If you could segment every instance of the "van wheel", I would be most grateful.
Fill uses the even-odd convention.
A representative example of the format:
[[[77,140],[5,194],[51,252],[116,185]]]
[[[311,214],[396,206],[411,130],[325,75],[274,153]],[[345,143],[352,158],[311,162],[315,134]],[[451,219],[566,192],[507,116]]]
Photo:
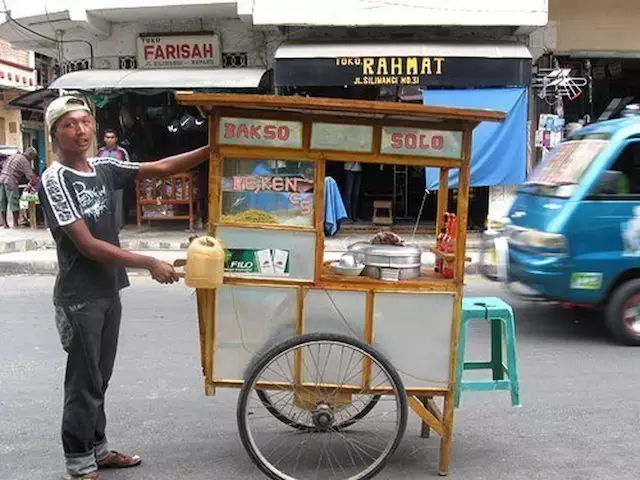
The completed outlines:
[[[607,307],[605,320],[607,327],[616,340],[624,344],[634,346],[640,346],[640,278],[626,282],[615,290]]]

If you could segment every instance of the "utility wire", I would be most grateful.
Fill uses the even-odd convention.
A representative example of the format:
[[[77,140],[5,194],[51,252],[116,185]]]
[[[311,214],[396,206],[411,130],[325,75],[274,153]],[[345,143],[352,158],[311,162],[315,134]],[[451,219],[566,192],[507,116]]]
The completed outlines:
[[[90,54],[90,68],[93,69],[94,63],[94,55],[93,46],[90,41],[84,40],[62,40],[53,38],[36,31],[26,26],[14,19],[11,15],[10,11],[7,6],[6,0],[3,0],[4,10],[5,8],[4,14],[5,13],[8,20],[24,30],[36,36],[48,41],[56,44],[71,43],[81,43],[85,44],[89,46]]]

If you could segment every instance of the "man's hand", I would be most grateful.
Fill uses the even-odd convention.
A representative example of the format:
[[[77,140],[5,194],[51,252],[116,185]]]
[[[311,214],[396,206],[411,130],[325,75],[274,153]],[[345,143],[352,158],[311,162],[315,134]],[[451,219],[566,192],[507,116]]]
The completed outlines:
[[[153,259],[149,268],[149,271],[153,279],[162,284],[171,284],[175,282],[179,281],[179,277],[177,273],[172,265],[166,262],[157,259]]]

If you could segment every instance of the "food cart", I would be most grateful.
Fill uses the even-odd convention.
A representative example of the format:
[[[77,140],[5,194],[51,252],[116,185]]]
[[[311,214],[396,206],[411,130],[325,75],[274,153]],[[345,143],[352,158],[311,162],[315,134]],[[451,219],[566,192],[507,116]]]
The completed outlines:
[[[240,437],[253,462],[271,479],[333,478],[368,479],[376,475],[395,451],[406,428],[409,409],[420,417],[425,438],[432,430],[441,437],[439,474],[447,475],[452,445],[457,348],[464,274],[472,129],[482,121],[504,121],[505,115],[500,112],[381,102],[278,96],[178,92],[178,103],[197,106],[209,118],[210,144],[209,212],[210,234],[224,246],[224,283],[215,289],[196,289],[202,365],[206,395],[214,395],[217,388],[240,388],[236,415]],[[437,232],[447,208],[449,170],[459,169],[456,247],[449,255],[434,248],[435,255],[452,265],[452,279],[415,262],[415,247],[396,245],[389,250],[359,250],[354,266],[324,262],[325,165],[327,161],[355,162],[440,168]],[[365,275],[361,255],[368,258],[366,265],[376,273]]]

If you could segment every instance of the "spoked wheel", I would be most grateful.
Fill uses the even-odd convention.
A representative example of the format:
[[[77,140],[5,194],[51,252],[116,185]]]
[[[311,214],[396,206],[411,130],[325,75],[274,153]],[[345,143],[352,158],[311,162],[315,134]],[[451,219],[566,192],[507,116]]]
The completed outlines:
[[[289,413],[278,409],[276,405],[290,403],[283,398],[286,396],[293,397],[294,393],[290,391],[280,392],[275,394],[262,390],[256,390],[256,394],[268,412],[285,425],[298,430],[304,430],[311,427],[297,421],[306,416],[306,410],[293,408]],[[360,395],[361,399],[358,403],[365,406],[350,418],[333,427],[338,430],[346,428],[356,423],[370,413],[378,403],[381,397],[380,395]],[[277,397],[272,400],[272,396]]]
[[[373,348],[354,338],[330,334],[308,334],[288,340],[274,347],[253,364],[247,375],[238,400],[237,417],[239,431],[242,443],[256,465],[272,479],[302,479],[361,480],[373,478],[384,466],[397,447],[405,431],[407,419],[407,399],[400,377],[388,360]],[[352,429],[343,429],[358,422]]]

